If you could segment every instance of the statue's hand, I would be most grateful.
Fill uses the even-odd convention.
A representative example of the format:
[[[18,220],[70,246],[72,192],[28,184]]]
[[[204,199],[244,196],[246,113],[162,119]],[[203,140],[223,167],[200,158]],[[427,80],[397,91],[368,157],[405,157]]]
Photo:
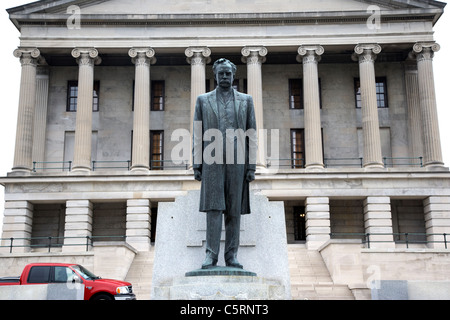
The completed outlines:
[[[194,169],[194,176],[195,180],[200,181],[202,180],[202,175],[200,170],[196,169]]]
[[[246,174],[246,181],[250,183],[251,182],[255,180],[255,171],[251,170],[248,170]]]

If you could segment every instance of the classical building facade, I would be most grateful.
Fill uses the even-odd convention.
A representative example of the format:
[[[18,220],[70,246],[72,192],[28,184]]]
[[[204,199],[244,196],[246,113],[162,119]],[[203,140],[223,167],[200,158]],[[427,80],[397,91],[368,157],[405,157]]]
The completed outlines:
[[[450,232],[450,174],[442,159],[433,74],[433,57],[440,50],[432,28],[441,15],[446,4],[436,1],[310,1],[126,0],[43,0],[7,10],[11,20],[21,32],[20,43],[14,53],[22,67],[14,163],[11,172],[0,180],[5,187],[5,207],[0,261],[68,258],[77,259],[102,272],[130,279],[139,261],[151,261],[158,214],[158,205],[200,188],[190,168],[190,138],[196,97],[215,88],[211,62],[225,56],[238,66],[234,87],[253,96],[258,132],[257,177],[251,188],[272,201],[284,201],[292,298],[322,298],[321,292],[349,291],[347,298],[370,298],[371,280],[438,281],[450,280],[450,254],[447,236]]]

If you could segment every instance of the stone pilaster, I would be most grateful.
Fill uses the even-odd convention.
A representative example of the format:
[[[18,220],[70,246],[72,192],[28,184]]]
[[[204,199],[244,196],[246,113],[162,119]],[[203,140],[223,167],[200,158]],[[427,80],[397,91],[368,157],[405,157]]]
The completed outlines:
[[[301,46],[298,50],[299,55],[297,58],[298,61],[303,63],[303,83],[304,105],[304,119],[305,141],[305,148],[306,160],[305,167],[315,169],[324,167],[323,160],[322,138],[320,112],[320,94],[319,87],[318,64],[324,51],[323,46]]]
[[[417,63],[413,60],[408,59],[405,63],[405,75],[406,93],[408,113],[408,131],[410,154],[413,158],[423,157],[423,130],[420,103],[420,99],[418,82]]]
[[[14,56],[21,59],[20,60],[22,68],[21,73],[21,77],[19,101],[16,135],[16,140],[13,166],[12,171],[19,172],[31,172],[32,168],[33,136],[33,129],[35,109],[36,99],[36,76],[38,61],[40,57],[40,51],[35,48],[30,49],[24,48],[19,48],[14,51]]]
[[[151,240],[151,212],[150,201],[147,199],[132,199],[127,201],[126,233],[126,241],[132,246],[139,251],[146,251],[150,250]]]
[[[46,135],[47,113],[48,98],[49,84],[49,72],[48,67],[38,67],[37,71],[36,84],[36,105],[34,121],[33,148],[32,154],[33,154],[32,160],[38,162],[43,162],[45,159],[45,145]]]
[[[241,51],[243,56],[242,61],[247,64],[247,78],[248,94],[253,97],[257,130],[258,134],[257,138],[258,140],[258,147],[256,161],[257,167],[266,167],[265,150],[265,138],[263,132],[264,127],[263,116],[262,78],[262,65],[266,60],[265,56],[267,55],[268,51],[265,47],[244,47]]]
[[[306,225],[306,242],[308,249],[317,249],[323,244],[330,239],[330,218],[329,197],[308,197],[305,203]]]
[[[416,43],[413,47],[413,51],[416,55],[417,61],[418,80],[420,103],[422,118],[422,122],[424,138],[424,163],[425,167],[441,167],[444,165],[442,155],[439,128],[436,100],[433,67],[433,60],[434,52],[439,51],[440,47],[438,44],[433,42],[434,43]]]
[[[98,55],[98,51],[94,48],[74,48],[71,55],[76,58],[79,66],[78,87],[77,109],[75,134],[74,151],[73,167],[72,171],[91,171],[92,129],[93,94],[94,76],[94,65],[97,65],[101,63],[101,59]]]
[[[92,236],[93,208],[92,203],[88,200],[71,200],[66,202],[66,210],[64,238],[63,252],[78,251],[86,251],[86,237]]]
[[[381,144],[376,93],[376,81],[374,64],[377,56],[381,51],[381,47],[377,44],[360,44],[355,47],[354,61],[355,60],[359,61],[360,81],[361,90],[363,138],[364,142],[364,168],[382,168],[384,167],[382,159]]]
[[[129,55],[135,65],[135,78],[134,109],[133,132],[132,161],[131,171],[142,170],[147,171],[150,167],[150,138],[149,134],[150,130],[150,65],[157,60],[154,58],[155,52],[152,48],[133,48],[129,50]]]
[[[433,196],[425,199],[424,202],[425,226],[427,235],[428,246],[432,248],[445,248],[444,237],[444,233],[446,234],[447,248],[450,248],[450,197]]]
[[[33,217],[33,205],[27,201],[6,201],[5,206],[3,224],[3,232],[1,237],[3,238],[1,246],[10,246],[10,238],[15,238],[13,242],[14,247],[12,253],[22,253],[30,251],[30,242],[29,238],[31,238]],[[10,248],[1,248],[1,252],[9,253]]]
[[[364,217],[365,233],[369,234],[370,248],[380,248],[395,247],[393,235],[392,221],[390,199],[389,197],[367,197],[364,201]]]

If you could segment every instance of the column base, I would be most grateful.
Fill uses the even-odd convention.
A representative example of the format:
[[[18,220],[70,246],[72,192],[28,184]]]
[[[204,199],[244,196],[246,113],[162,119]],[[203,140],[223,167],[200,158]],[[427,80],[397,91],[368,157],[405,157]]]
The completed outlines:
[[[80,166],[74,166],[71,171],[73,173],[90,173],[92,171],[91,168],[92,167]]]
[[[371,170],[381,170],[385,169],[385,167],[383,163],[380,163],[375,162],[371,163],[368,163],[364,164],[364,169]]]
[[[130,173],[142,174],[146,174],[150,172],[150,168],[149,167],[141,166],[132,166],[130,170],[132,172]]]
[[[444,170],[448,171],[448,168],[446,168],[444,163],[442,162],[436,161],[432,161],[434,162],[428,162],[424,164],[424,169],[425,167],[427,171],[440,171],[444,169]]]
[[[317,163],[315,164],[307,164],[305,167],[306,171],[323,171],[325,167],[324,168],[324,164]]]
[[[26,173],[31,173],[32,171],[32,169],[27,167],[14,167],[10,170],[13,172]]]

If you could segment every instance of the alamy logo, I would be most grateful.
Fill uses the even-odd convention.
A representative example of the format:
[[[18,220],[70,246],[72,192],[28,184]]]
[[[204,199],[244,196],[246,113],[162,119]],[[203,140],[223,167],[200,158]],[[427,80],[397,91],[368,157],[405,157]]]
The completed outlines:
[[[69,30],[80,29],[81,29],[81,10],[80,6],[72,5],[67,8],[66,14],[70,14],[70,15],[66,22],[67,27]]]
[[[377,30],[381,29],[381,10],[379,6],[375,5],[370,5],[367,9],[367,13],[371,14],[366,23],[369,30]]]

